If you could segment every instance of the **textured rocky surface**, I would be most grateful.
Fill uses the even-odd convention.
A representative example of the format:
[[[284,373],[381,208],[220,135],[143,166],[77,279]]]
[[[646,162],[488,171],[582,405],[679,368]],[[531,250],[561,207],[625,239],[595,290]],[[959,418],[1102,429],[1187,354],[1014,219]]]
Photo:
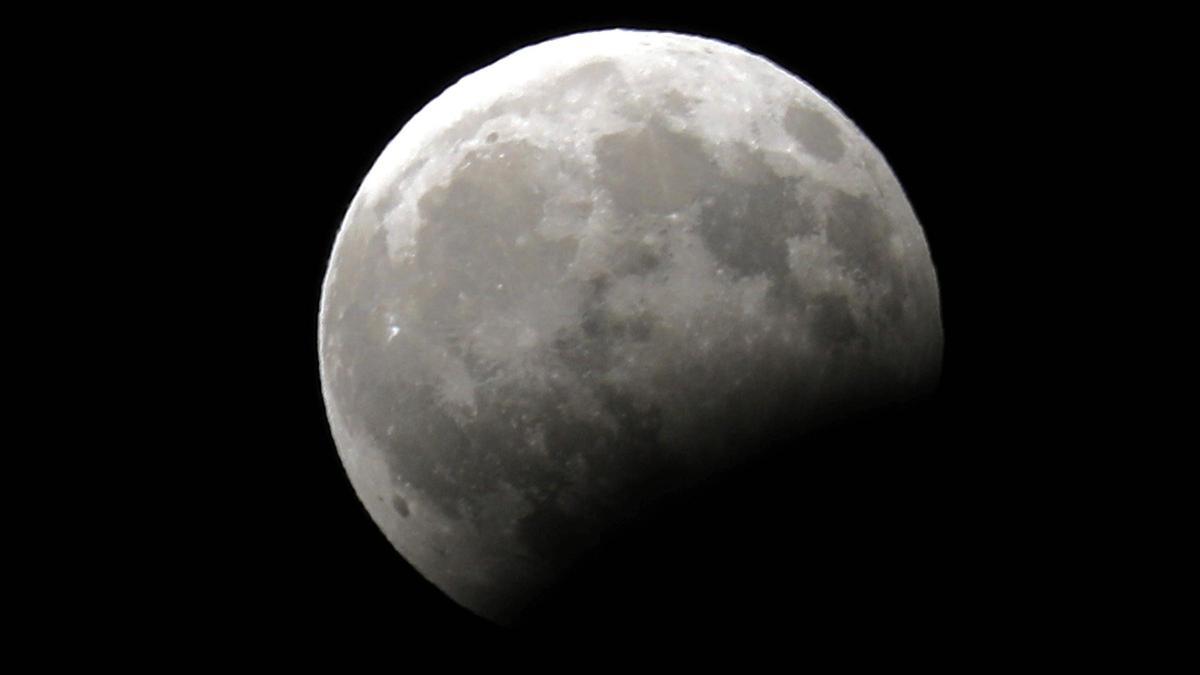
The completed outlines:
[[[571,36],[527,48],[461,81],[420,112],[390,144],[364,181],[343,222],[325,283],[320,322],[321,371],[333,436],[358,495],[392,543],[417,569],[461,604],[487,617],[506,622],[586,548],[653,498],[748,458],[765,438],[926,391],[936,382],[942,350],[936,278],[919,224],[884,159],[839,111],[802,82],[760,57],[715,41],[669,34],[608,31]]]

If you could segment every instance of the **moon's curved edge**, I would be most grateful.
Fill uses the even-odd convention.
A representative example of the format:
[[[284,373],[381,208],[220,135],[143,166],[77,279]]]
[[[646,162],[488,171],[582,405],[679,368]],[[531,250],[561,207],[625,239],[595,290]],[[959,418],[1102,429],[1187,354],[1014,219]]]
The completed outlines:
[[[329,288],[335,283],[337,271],[333,262],[337,260],[355,211],[354,204],[375,188],[371,183],[381,166],[401,166],[417,157],[417,143],[472,110],[482,101],[491,100],[506,93],[514,82],[531,75],[531,71],[519,68],[529,61],[545,61],[547,49],[566,50],[583,43],[614,38],[632,41],[651,39],[671,41],[725,50],[760,61],[796,83],[838,115],[841,122],[856,132],[858,140],[867,145],[879,162],[879,169],[890,176],[903,203],[910,204],[902,185],[883,154],[869,137],[832,101],[802,79],[763,56],[716,38],[688,35],[666,31],[606,29],[553,38],[523,48],[461,78],[429,102],[406,123],[387,145],[362,179],[340,223],[326,267],[317,316],[317,351],[323,401],[334,439],[352,437],[344,424],[330,388],[324,346],[326,339]],[[935,389],[940,376],[944,337],[941,313],[941,294],[937,271],[930,254],[928,258],[932,273],[933,313],[937,343],[931,378]],[[459,605],[481,617],[496,619],[465,601],[455,589],[435,581],[421,572],[422,576],[439,588]],[[348,478],[366,508],[366,498],[353,478],[355,459],[340,443],[335,443]],[[917,232],[928,252],[929,244],[924,229],[917,220]],[[494,77],[497,69],[506,65],[510,66],[506,77]]]

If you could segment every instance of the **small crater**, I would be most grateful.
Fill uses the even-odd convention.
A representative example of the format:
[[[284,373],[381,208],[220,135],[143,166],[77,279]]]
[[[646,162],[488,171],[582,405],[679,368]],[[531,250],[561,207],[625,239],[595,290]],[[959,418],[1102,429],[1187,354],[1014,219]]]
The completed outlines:
[[[401,517],[407,518],[410,514],[410,509],[405,499],[398,495],[394,495],[392,502],[392,507],[398,512]]]
[[[498,133],[492,131],[486,138],[487,143],[494,143],[499,139]]]

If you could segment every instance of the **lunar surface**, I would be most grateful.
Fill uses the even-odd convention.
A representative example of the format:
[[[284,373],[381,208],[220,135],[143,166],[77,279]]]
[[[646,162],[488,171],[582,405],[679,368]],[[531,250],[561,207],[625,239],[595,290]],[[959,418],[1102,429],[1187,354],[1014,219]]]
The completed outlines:
[[[719,41],[667,33],[605,31],[572,35],[525,48],[459,81],[420,111],[389,144],[362,183],[341,225],[323,288],[319,342],[322,384],[333,437],[356,493],[396,549],[423,575],[461,605],[496,622],[510,623],[582,555],[650,503],[753,457],[765,440],[931,391],[939,375],[942,345],[937,282],[922,230],[885,158],[841,112],[808,85],[763,58]]]

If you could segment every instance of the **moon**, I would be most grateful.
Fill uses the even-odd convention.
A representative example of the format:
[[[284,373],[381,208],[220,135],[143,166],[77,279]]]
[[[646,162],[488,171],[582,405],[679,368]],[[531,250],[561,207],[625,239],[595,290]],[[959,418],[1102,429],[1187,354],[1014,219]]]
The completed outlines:
[[[412,566],[460,605],[507,625],[586,553],[652,503],[754,458],[767,439],[929,393],[938,381],[943,346],[937,280],[923,231],[895,176],[878,150],[834,105],[801,80],[761,57],[714,39],[660,32],[611,30],[576,34],[526,47],[464,78],[428,104],[391,141],[364,179],[341,224],[325,278],[319,318],[319,359],[324,398],[334,441],[355,491],[383,533]]]

